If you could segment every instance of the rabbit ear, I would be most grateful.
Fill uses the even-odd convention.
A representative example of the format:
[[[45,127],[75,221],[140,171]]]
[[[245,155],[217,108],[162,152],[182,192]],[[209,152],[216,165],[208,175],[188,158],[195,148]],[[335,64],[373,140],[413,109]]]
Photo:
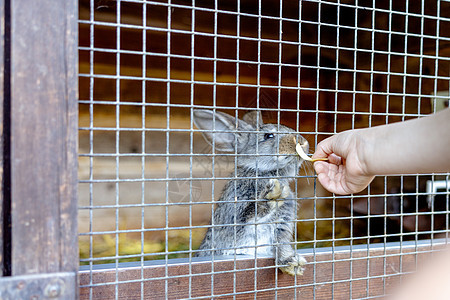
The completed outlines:
[[[254,110],[256,111],[251,111],[246,113],[243,117],[243,120],[247,123],[251,125],[255,128],[260,128],[264,124],[263,121],[261,112]]]
[[[237,119],[237,129],[236,126],[236,118],[221,112],[214,112],[210,110],[194,110],[193,114],[194,116],[193,122],[200,130],[211,130],[202,133],[208,143],[212,145],[214,140],[215,148],[220,151],[234,152],[235,148],[236,134],[237,136],[238,144],[243,138],[242,134],[238,131],[245,131],[254,130],[252,126],[241,120]]]

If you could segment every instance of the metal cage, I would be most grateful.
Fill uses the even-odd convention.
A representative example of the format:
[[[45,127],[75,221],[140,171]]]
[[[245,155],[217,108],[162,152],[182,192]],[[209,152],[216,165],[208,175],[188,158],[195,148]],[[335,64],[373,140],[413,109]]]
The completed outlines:
[[[402,276],[417,269],[420,259],[442,248],[449,240],[449,174],[421,174],[377,177],[365,191],[346,197],[330,194],[317,182],[311,165],[305,163],[291,186],[299,210],[294,220],[294,247],[307,258],[305,275],[292,277],[281,273],[273,259],[241,255],[194,257],[207,228],[225,183],[236,180],[237,153],[222,153],[204,141],[193,119],[195,109],[208,109],[238,117],[249,111],[260,111],[265,122],[288,126],[308,140],[311,148],[326,137],[344,130],[376,126],[424,116],[448,106],[450,71],[450,1],[270,1],[260,0],[210,1],[80,0],[79,6],[79,189],[80,296],[84,299],[231,298],[330,299],[383,297]]]

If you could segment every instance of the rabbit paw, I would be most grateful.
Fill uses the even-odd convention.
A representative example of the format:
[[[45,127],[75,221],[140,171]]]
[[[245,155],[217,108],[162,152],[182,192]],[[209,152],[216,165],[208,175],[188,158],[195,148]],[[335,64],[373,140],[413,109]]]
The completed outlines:
[[[280,268],[282,272],[292,276],[299,275],[303,275],[303,272],[305,268],[306,263],[307,263],[304,257],[298,254],[295,255],[291,257],[285,262],[283,264],[288,266],[282,267],[280,267]]]
[[[278,179],[270,179],[269,183],[266,188],[266,193],[264,197],[264,198],[269,200],[284,199],[288,197],[290,193],[290,187],[286,185],[282,185]]]

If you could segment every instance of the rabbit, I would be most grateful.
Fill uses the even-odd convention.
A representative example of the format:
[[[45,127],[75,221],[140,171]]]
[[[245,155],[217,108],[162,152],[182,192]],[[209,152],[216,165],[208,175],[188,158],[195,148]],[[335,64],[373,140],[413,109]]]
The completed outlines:
[[[299,255],[292,246],[294,226],[293,222],[297,215],[295,199],[289,185],[293,178],[297,174],[303,160],[296,154],[296,137],[307,154],[309,145],[305,138],[296,134],[294,130],[282,125],[270,124],[264,124],[259,111],[252,111],[245,114],[242,120],[221,112],[216,111],[195,109],[193,113],[193,121],[197,128],[201,129],[205,138],[216,150],[237,153],[235,178],[226,183],[213,214],[211,221],[212,226],[208,230],[195,256],[227,255],[242,254],[275,257],[276,263],[284,273],[291,275],[302,275],[306,261],[303,256]]]

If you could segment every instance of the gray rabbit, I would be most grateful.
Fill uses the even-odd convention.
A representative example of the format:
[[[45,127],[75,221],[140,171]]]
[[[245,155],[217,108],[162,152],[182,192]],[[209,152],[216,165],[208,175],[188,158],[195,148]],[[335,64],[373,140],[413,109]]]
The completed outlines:
[[[298,172],[300,166],[303,161],[296,154],[295,146],[298,141],[307,154],[309,146],[307,142],[302,136],[295,134],[294,130],[284,126],[275,124],[264,124],[260,112],[252,111],[244,115],[242,121],[222,112],[207,110],[194,110],[194,123],[202,132],[205,138],[216,150],[236,153],[236,179],[231,180],[226,184],[215,209],[211,222],[212,226],[207,232],[204,239],[199,248],[198,256],[223,255],[245,254],[250,255],[275,257],[276,263],[283,272],[292,275],[302,275],[306,261],[292,246],[293,238],[294,221],[297,215],[295,198],[288,184]]]

